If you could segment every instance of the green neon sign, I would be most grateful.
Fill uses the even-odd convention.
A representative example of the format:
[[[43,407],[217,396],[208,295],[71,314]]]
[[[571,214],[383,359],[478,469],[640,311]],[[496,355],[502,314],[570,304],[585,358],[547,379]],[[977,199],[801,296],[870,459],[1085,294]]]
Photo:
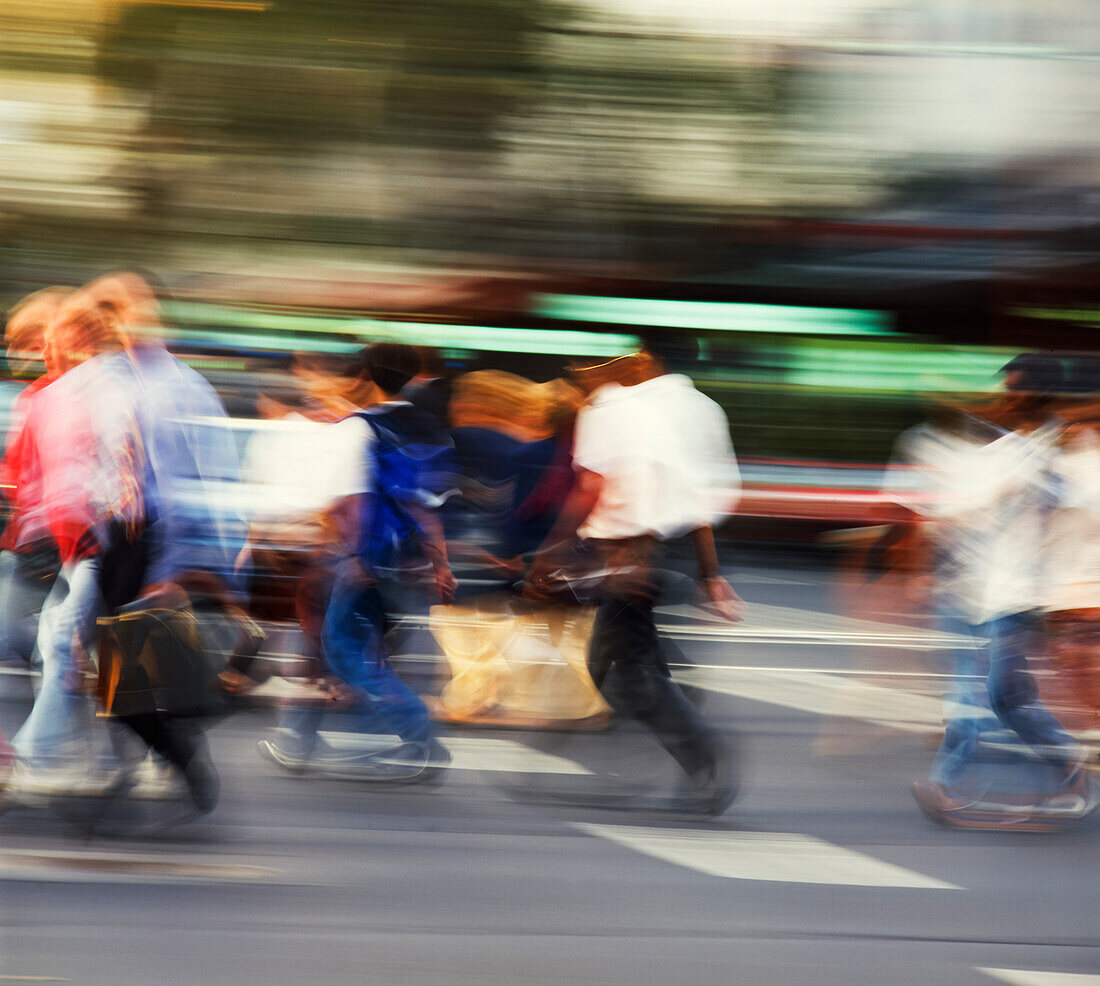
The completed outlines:
[[[541,295],[536,298],[533,309],[535,314],[545,317],[566,320],[711,331],[844,336],[895,335],[889,316],[878,311],[739,303],[643,299],[572,295]]]

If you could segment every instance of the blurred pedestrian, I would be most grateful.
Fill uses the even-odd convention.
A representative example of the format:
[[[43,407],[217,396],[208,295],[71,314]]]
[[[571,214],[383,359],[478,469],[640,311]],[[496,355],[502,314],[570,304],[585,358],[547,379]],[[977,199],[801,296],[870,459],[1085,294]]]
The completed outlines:
[[[161,308],[157,294],[144,278],[131,272],[117,272],[95,280],[81,290],[82,296],[118,321],[126,358],[118,369],[130,390],[145,453],[145,506],[149,555],[146,579],[151,586],[175,580],[183,572],[195,570],[213,573],[229,585],[234,581],[234,560],[244,540],[244,523],[239,504],[235,500],[240,466],[239,457],[222,400],[207,380],[169,352],[162,341]]]
[[[426,705],[395,673],[386,652],[385,635],[389,628],[393,593],[403,579],[423,574],[435,599],[450,602],[455,590],[438,513],[449,479],[450,441],[432,416],[399,398],[402,390],[416,373],[420,361],[414,348],[397,344],[374,344],[364,354],[364,372],[374,390],[367,407],[334,427],[345,443],[341,460],[345,474],[340,496],[331,509],[341,550],[323,626],[323,651],[328,668],[346,687],[345,699],[356,702],[360,732],[397,736],[399,747],[342,755],[321,743],[316,735],[321,716],[316,710],[303,710],[285,721],[281,740],[261,742],[261,753],[288,770],[315,769],[368,779],[428,779],[450,758],[437,740]]]
[[[607,696],[615,708],[645,723],[688,776],[690,807],[704,814],[721,814],[736,796],[733,751],[729,741],[703,718],[668,674],[653,613],[664,589],[660,562],[667,541],[689,535],[695,548],[701,585],[709,605],[726,619],[739,619],[742,602],[719,571],[712,525],[734,508],[738,481],[727,420],[720,407],[697,391],[688,377],[667,373],[659,355],[648,350],[598,364],[577,366],[576,378],[589,397],[577,420],[573,459],[577,477],[557,522],[527,575],[528,593],[537,597],[545,593],[565,550],[578,535],[592,547],[603,577],[597,592],[598,609],[590,651],[590,666],[595,683],[602,688],[614,667],[619,687]]]
[[[39,770],[64,768],[79,754],[76,747],[88,744],[88,704],[82,692],[84,665],[93,645],[96,617],[105,611],[100,584],[102,554],[122,532],[131,531],[141,518],[141,479],[128,398],[111,361],[123,348],[116,319],[74,295],[60,305],[46,332],[56,363],[58,378],[35,395],[24,426],[27,466],[39,477],[42,520],[60,555],[61,572],[50,591],[39,620],[38,643],[42,661],[42,683],[31,712],[12,742],[24,766]]]
[[[1029,822],[1028,811],[1072,814],[1085,811],[1088,801],[1084,752],[1040,699],[1027,659],[1043,647],[1041,612],[1048,584],[1045,547],[1048,522],[1063,493],[1053,468],[1060,425],[1053,414],[1053,394],[1060,376],[1056,359],[1015,360],[1007,366],[1006,394],[985,420],[965,412],[950,430],[918,430],[908,437],[907,457],[922,468],[928,483],[921,510],[931,521],[937,561],[937,606],[942,627],[970,644],[956,651],[957,678],[948,702],[945,733],[928,781],[913,786],[920,808],[937,821],[960,826],[986,827]],[[1034,751],[1054,774],[1053,789],[1042,795],[1042,783],[1019,757],[1013,785],[1018,791],[999,791],[979,742],[993,727],[1006,729],[1019,745]]]
[[[44,364],[45,372],[26,386],[15,399],[0,471],[0,488],[9,508],[0,548],[0,659],[30,662],[35,649],[39,613],[60,566],[57,551],[46,528],[42,507],[40,481],[27,450],[30,439],[24,426],[36,396],[60,375],[51,347],[46,347],[46,329],[71,291],[68,287],[51,287],[23,299],[11,310],[5,332],[9,360],[17,370]]]
[[[328,420],[328,413],[293,377],[257,397],[258,427],[245,450],[242,477],[249,494],[248,540],[237,561],[238,568],[251,569],[251,611],[257,618],[279,620],[298,619],[303,639],[302,656],[311,662],[315,675],[322,672],[321,628],[332,578],[333,558],[337,549],[335,532],[324,516],[334,501],[347,494],[347,443],[342,431]],[[255,686],[247,661],[230,663],[222,680],[235,693]]]
[[[549,428],[545,388],[523,377],[494,369],[471,372],[455,380],[450,409],[459,494],[447,505],[448,535],[465,560],[481,561],[484,575],[510,584],[520,569],[511,562],[518,555],[537,547],[542,538],[525,530],[519,511],[549,470],[558,444]]]

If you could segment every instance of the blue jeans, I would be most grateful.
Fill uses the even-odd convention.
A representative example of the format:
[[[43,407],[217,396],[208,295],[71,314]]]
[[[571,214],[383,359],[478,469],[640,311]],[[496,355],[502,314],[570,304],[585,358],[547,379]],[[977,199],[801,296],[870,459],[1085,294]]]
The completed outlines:
[[[102,613],[102,600],[98,583],[100,559],[93,557],[65,565],[50,591],[40,617],[38,643],[42,664],[41,685],[30,713],[12,741],[19,756],[34,767],[61,766],[77,740],[87,740],[91,728],[92,708],[90,699],[79,691],[76,676],[77,663],[74,652],[77,640],[87,651],[91,649],[96,628],[96,617]]]
[[[51,572],[57,572],[56,550],[36,549],[25,553],[5,550],[0,555],[0,659],[37,663],[36,650],[39,615],[53,583]]]
[[[1038,616],[1031,611],[1003,616],[979,625],[970,624],[957,617],[946,617],[941,621],[944,630],[972,637],[987,638],[988,643],[980,649],[958,650],[956,654],[957,679],[948,700],[945,735],[934,762],[930,778],[949,789],[958,785],[966,771],[977,763],[979,739],[983,733],[1003,726],[1015,733],[1024,744],[1035,749],[1041,757],[1063,773],[1077,761],[1078,745],[1039,699],[1037,687],[1027,668],[1027,651],[1037,638]]]
[[[378,585],[365,585],[356,579],[337,576],[326,612],[322,633],[322,649],[329,669],[348,685],[362,693],[365,699],[364,708],[352,718],[354,728],[364,732],[384,732],[396,735],[404,742],[427,744],[434,740],[434,730],[426,704],[397,677],[384,652],[384,635],[386,628],[386,602],[384,592]],[[289,710],[282,720],[281,728],[292,735],[292,745],[287,751],[307,758],[314,748],[321,715],[318,710]]]

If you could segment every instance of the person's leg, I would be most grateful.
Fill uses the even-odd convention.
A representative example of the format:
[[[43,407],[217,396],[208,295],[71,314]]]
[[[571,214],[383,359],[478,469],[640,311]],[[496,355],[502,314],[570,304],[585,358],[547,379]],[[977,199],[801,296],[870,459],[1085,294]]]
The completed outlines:
[[[40,612],[51,589],[57,573],[56,551],[52,549],[36,549],[26,552],[4,551],[0,556],[0,659],[20,660],[34,664]]]
[[[298,580],[295,596],[295,608],[302,635],[301,656],[312,663],[316,675],[321,675],[324,670],[322,631],[331,591],[332,578],[319,559],[311,559],[297,570]],[[260,747],[262,754],[288,768],[299,769],[316,754],[319,742],[318,732],[324,717],[324,711],[316,706],[302,705],[290,705],[280,714],[278,726],[272,738],[261,742]]]
[[[319,708],[302,705],[290,705],[281,714],[272,739],[261,744],[261,751],[269,744],[274,744],[276,759],[282,758],[288,763],[302,764],[313,756],[319,743],[319,732],[324,712]]]
[[[1046,760],[1067,775],[1075,771],[1081,760],[1081,748],[1039,698],[1037,685],[1027,666],[1028,650],[1037,645],[1039,639],[1037,617],[1031,613],[1019,613],[999,618],[986,625],[990,643],[990,671],[987,685],[991,707],[998,718]]]
[[[377,586],[366,586],[347,579],[338,579],[334,586],[325,618],[322,634],[325,656],[331,670],[347,684],[362,691],[388,731],[408,743],[429,744],[435,739],[428,708],[421,699],[400,680],[390,665],[384,651],[385,605],[383,596]]]
[[[972,782],[974,778],[970,776],[975,768],[979,739],[982,732],[997,726],[997,721],[989,705],[985,684],[989,668],[988,646],[981,642],[981,627],[975,627],[958,616],[941,615],[937,623],[942,631],[971,642],[972,646],[961,644],[953,652],[955,677],[944,701],[944,737],[936,754],[930,774],[930,780],[941,785],[949,791],[954,791],[968,779]]]
[[[16,567],[17,557],[15,553],[5,549],[0,555],[0,660],[12,660],[22,655],[16,641],[16,628],[19,622],[17,613],[20,608],[18,602],[19,588],[16,583]]]
[[[617,710],[641,721],[653,731],[657,739],[690,777],[712,765],[720,738],[665,671],[651,603],[608,597],[599,605],[591,650],[593,678],[599,688],[606,683],[608,670],[614,665],[613,687],[607,689],[604,696]]]
[[[51,767],[63,763],[66,750],[78,739],[86,737],[91,724],[90,700],[79,689],[77,647],[90,647],[95,630],[95,618],[101,611],[97,559],[89,558],[69,565],[55,583],[42,613],[39,641],[43,664],[41,687],[28,718],[14,738],[13,743],[20,757],[32,766]]]
[[[142,739],[147,746],[179,770],[185,781],[196,805],[203,813],[212,810],[218,800],[219,786],[217,774],[210,759],[206,739],[198,726],[185,721],[166,718],[156,713],[144,713],[119,717],[120,721]]]

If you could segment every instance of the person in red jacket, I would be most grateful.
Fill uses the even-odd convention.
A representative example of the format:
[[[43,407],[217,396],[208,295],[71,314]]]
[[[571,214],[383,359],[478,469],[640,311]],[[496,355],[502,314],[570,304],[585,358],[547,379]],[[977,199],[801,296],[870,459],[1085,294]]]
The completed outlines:
[[[9,364],[20,375],[43,361],[47,371],[27,385],[14,401],[3,458],[0,462],[0,492],[6,501],[7,519],[0,543],[0,659],[30,662],[35,648],[38,614],[58,569],[57,554],[45,528],[41,510],[40,479],[28,461],[25,423],[37,395],[58,377],[57,365],[45,342],[46,328],[71,291],[67,288],[53,287],[34,293],[17,304],[10,313],[5,334]]]
[[[21,431],[21,470],[37,477],[36,503],[43,527],[57,548],[62,568],[43,607],[37,632],[42,663],[41,686],[30,714],[12,741],[20,760],[33,770],[67,766],[74,754],[84,753],[91,708],[81,689],[81,654],[90,648],[96,617],[103,610],[99,582],[99,559],[114,530],[139,522],[142,513],[139,457],[126,388],[119,383],[112,360],[123,348],[116,319],[74,296],[60,305],[45,334],[58,375],[56,380],[36,393]]]

